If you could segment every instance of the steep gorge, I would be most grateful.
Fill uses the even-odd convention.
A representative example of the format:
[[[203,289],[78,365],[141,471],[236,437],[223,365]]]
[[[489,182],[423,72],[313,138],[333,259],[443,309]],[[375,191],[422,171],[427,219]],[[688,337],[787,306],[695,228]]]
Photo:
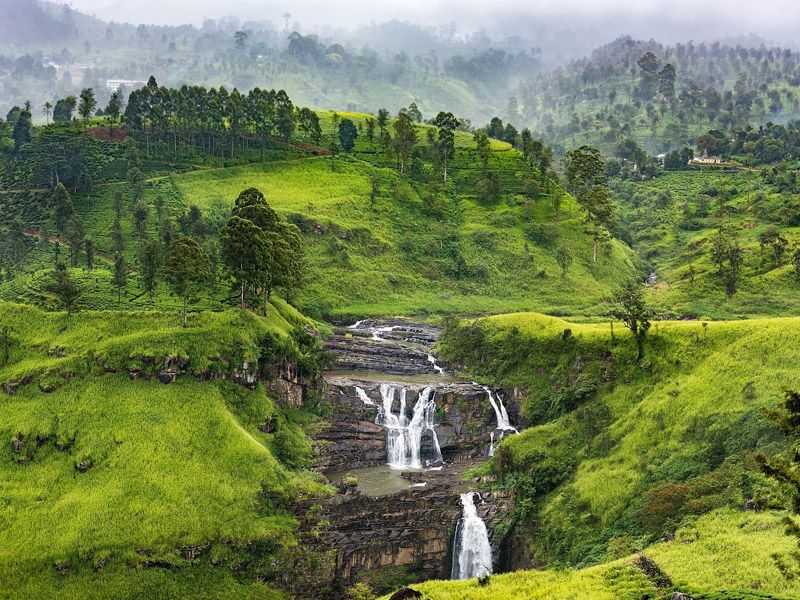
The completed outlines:
[[[461,381],[434,357],[431,350],[438,334],[437,329],[404,321],[365,321],[337,329],[327,345],[337,358],[335,369],[324,374],[322,408],[325,418],[315,436],[316,468],[337,485],[339,493],[323,504],[322,513],[329,526],[312,544],[318,551],[333,553],[329,576],[335,590],[361,580],[388,586],[434,578],[450,578],[458,523],[465,517],[463,495],[474,491],[477,481],[463,481],[464,472],[489,457],[492,441],[513,430],[510,422],[521,428],[519,396],[508,390],[492,390],[475,382]],[[502,568],[498,562],[507,529],[506,516],[511,501],[506,494],[476,493],[472,517],[484,523],[495,565],[485,565],[486,570]]]

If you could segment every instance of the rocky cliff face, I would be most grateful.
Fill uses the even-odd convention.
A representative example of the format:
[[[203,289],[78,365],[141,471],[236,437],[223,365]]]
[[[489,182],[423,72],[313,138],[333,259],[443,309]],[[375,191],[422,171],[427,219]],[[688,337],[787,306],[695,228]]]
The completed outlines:
[[[420,486],[376,498],[361,494],[352,483],[340,485],[340,493],[322,505],[322,517],[330,523],[323,533],[308,543],[320,552],[332,552],[330,580],[341,587],[362,579],[375,580],[377,574],[390,571],[395,582],[449,577],[452,560],[453,535],[462,511],[459,494],[475,488],[476,484],[462,481],[463,472],[487,458],[492,432],[499,441],[498,418],[483,386],[458,380],[442,369],[431,355],[437,332],[434,328],[403,322],[365,321],[357,329],[341,327],[327,345],[337,358],[335,370],[325,375],[321,393],[324,422],[314,437],[318,454],[317,469],[324,473],[351,472],[357,477],[359,469],[387,463],[387,431],[376,421],[383,403],[381,384],[406,391],[406,416],[410,421],[415,400],[425,387],[432,387],[435,404],[435,429],[444,464],[441,470],[412,471],[402,474]],[[488,526],[495,562],[511,544],[504,538],[510,498],[484,492],[476,509]],[[520,394],[500,391],[512,422],[519,427]],[[424,431],[421,438],[421,456],[432,456],[433,436]],[[399,414],[399,402],[396,398],[393,411]]]
[[[441,482],[428,487],[376,498],[367,497],[351,490],[338,495],[324,506],[323,511],[332,526],[312,544],[320,550],[334,550],[331,578],[340,586],[345,587],[353,582],[366,578],[375,579],[381,571],[391,570],[395,578],[405,577],[410,581],[450,577],[455,527],[462,514],[458,493],[465,485],[459,478],[461,471],[442,477]],[[494,531],[499,530],[509,506],[509,497],[484,492],[477,510],[488,526],[494,556],[498,556],[502,537]]]

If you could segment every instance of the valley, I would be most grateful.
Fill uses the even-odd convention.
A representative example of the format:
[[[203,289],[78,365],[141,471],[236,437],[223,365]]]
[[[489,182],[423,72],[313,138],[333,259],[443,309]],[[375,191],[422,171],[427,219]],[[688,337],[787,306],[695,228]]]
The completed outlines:
[[[279,22],[212,16],[196,24],[119,23],[41,0],[9,0],[0,23],[0,381],[0,598],[347,600],[619,599],[624,600],[786,600],[800,597],[800,293],[800,57],[794,43],[743,35],[742,23],[710,19],[699,5],[691,13],[712,26],[695,41],[617,31],[643,17],[629,7],[601,18],[579,10],[564,20],[534,14],[530,6],[503,6],[469,30],[470,1],[439,26],[410,21],[369,22],[349,6],[316,8],[332,22],[315,29],[286,12]],[[659,6],[661,28],[689,17]],[[333,27],[346,14],[353,27]]]

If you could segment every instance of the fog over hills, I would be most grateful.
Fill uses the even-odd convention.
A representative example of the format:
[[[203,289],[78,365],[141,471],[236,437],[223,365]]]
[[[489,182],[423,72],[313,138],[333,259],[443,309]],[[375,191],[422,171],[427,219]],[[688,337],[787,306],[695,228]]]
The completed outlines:
[[[522,3],[511,0],[488,2],[473,0],[458,2],[450,0],[428,1],[418,0],[375,2],[356,0],[335,4],[318,0],[302,0],[298,2],[262,2],[255,0],[234,0],[223,4],[209,0],[178,0],[167,3],[148,0],[134,3],[117,0],[75,0],[69,4],[107,20],[176,25],[189,22],[200,26],[205,18],[217,18],[232,15],[243,20],[271,21],[277,27],[303,28],[320,31],[333,28],[353,30],[362,25],[396,19],[436,28],[443,26],[461,34],[482,31],[492,36],[525,34],[543,27],[572,32],[578,45],[608,41],[621,34],[628,34],[641,38],[654,38],[664,42],[723,39],[752,33],[782,44],[791,43],[800,21],[800,13],[794,0],[768,0],[757,4],[743,0],[734,0],[724,3],[706,3],[682,0],[667,3],[650,0],[634,3],[615,0],[599,3],[588,0],[568,0],[561,2],[542,0]]]

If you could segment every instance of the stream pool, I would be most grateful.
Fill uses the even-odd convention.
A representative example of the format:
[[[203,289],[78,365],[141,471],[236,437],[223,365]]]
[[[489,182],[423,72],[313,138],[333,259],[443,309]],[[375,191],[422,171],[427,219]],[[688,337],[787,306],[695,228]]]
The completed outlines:
[[[413,487],[413,482],[401,476],[401,471],[393,469],[386,464],[373,467],[358,468],[326,475],[331,483],[339,483],[346,475],[354,475],[358,480],[357,489],[366,496],[377,497],[390,495]],[[414,470],[419,473],[425,470]]]

